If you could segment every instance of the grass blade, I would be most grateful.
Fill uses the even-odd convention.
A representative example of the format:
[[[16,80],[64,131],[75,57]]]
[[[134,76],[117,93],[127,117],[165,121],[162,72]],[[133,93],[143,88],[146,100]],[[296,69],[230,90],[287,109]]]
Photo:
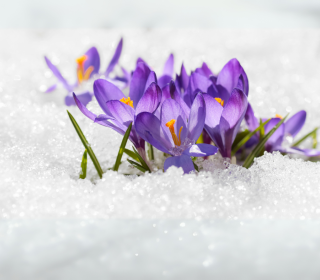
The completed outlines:
[[[317,133],[317,131],[319,128],[318,127],[316,128],[309,133],[307,134],[297,141],[291,146],[295,147],[293,146],[297,146],[299,145],[309,137],[314,137],[313,134],[316,133]]]
[[[86,178],[87,168],[87,150],[85,150],[82,158],[81,167],[82,171],[79,177],[80,179],[84,179]]]
[[[134,146],[133,149],[136,155],[139,159],[139,160],[143,167],[151,173],[151,171],[149,167],[144,160],[140,155],[135,148]]]
[[[239,149],[254,135],[259,131],[261,132],[262,128],[264,134],[264,126],[271,120],[269,119],[263,123],[260,123],[260,126],[253,131],[247,134],[246,135],[243,139],[239,141],[239,142],[232,150],[231,156],[234,156]]]
[[[153,147],[150,143],[146,143],[148,144],[148,152],[149,160],[154,160],[154,152]]]
[[[132,166],[145,173],[145,172],[149,171],[147,170],[142,166],[136,162],[135,162],[131,160],[127,159],[127,160]]]
[[[130,157],[136,161],[139,162],[140,160],[139,159],[135,153],[136,152],[130,151],[132,150],[125,149],[124,152],[125,153]]]
[[[70,112],[67,110],[68,115],[79,137],[91,159],[98,173],[100,178],[102,178],[102,176],[103,172],[99,163],[89,143],[85,137],[81,129],[76,121]]]
[[[312,138],[313,138],[312,148],[315,149],[317,148],[317,143],[318,145],[317,140],[317,131],[314,131]]]
[[[131,131],[132,125],[132,123],[131,123],[128,128],[126,132],[125,133],[120,146],[116,161],[113,169],[114,171],[118,171],[125,148],[127,142]]]
[[[250,167],[253,162],[255,157],[260,153],[263,148],[264,150],[264,146],[267,141],[280,126],[286,119],[289,114],[287,114],[287,116],[279,121],[267,134],[263,137],[254,149],[248,156],[243,164],[243,167],[248,168]]]

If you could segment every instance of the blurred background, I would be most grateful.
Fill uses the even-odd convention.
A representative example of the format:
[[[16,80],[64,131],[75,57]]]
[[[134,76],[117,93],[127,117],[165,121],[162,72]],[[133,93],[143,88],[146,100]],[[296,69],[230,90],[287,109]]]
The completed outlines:
[[[221,1],[217,0],[163,0],[159,1],[147,0],[137,0],[133,1],[121,0],[32,0],[13,0],[9,1],[1,0],[0,19],[0,28],[124,28],[165,28],[169,27],[176,28],[292,28],[320,28],[320,0],[225,0]]]

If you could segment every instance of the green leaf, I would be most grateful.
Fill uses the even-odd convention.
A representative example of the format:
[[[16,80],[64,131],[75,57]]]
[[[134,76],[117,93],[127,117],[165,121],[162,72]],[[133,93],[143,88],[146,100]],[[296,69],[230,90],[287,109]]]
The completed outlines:
[[[263,135],[264,133],[264,126],[271,120],[269,119],[263,123],[260,123],[260,126],[257,128],[252,132],[246,134],[238,143],[232,150],[231,156],[234,156],[239,149],[254,135],[255,135],[259,130],[261,134],[261,130],[263,129]]]
[[[120,146],[116,161],[113,169],[114,171],[118,171],[121,161],[123,153],[131,131],[132,125],[132,121],[125,133]]]
[[[135,148],[136,147],[132,147],[136,155],[139,159],[140,162],[145,169],[151,173],[151,171],[149,167],[141,156]]]
[[[150,143],[146,143],[148,144],[148,155],[150,160],[154,160],[154,152],[153,147]]]
[[[67,110],[68,115],[79,137],[91,159],[98,173],[100,178],[102,178],[102,176],[103,172],[99,163],[89,143],[85,137],[81,129],[76,121],[69,111]]]
[[[147,170],[142,166],[136,162],[135,162],[131,160],[127,159],[127,160],[132,166],[133,164],[133,168],[134,167],[141,171],[145,173],[146,172],[150,170]]]
[[[264,148],[264,146],[267,141],[280,126],[286,119],[289,114],[287,114],[287,116],[279,121],[267,134],[263,137],[254,149],[248,156],[243,164],[243,167],[248,168],[250,167],[253,162],[255,157],[257,157]]]
[[[317,148],[317,132],[316,130],[313,134],[312,138],[313,138],[312,148],[315,149]]]
[[[316,128],[309,133],[304,136],[293,144],[292,147],[295,147],[299,145],[309,137],[313,137],[314,140],[314,133],[317,133],[318,128],[319,129],[318,127]]]
[[[199,168],[197,164],[194,162],[193,163],[194,167],[197,172],[199,172]]]
[[[262,124],[262,120],[260,117],[260,122],[259,120],[260,124],[260,127],[259,125],[260,129],[260,139],[262,139],[265,135],[264,125],[263,127]]]
[[[138,156],[135,154],[136,153],[128,149],[124,149],[124,153],[125,153],[130,157],[137,161],[138,163],[139,161],[139,160]]]
[[[82,171],[79,177],[79,178],[84,179],[86,178],[87,168],[87,150],[85,150],[83,155],[81,165]]]
[[[250,133],[251,132],[247,129],[243,130],[245,131],[238,132],[236,136],[234,141],[233,142],[232,147],[232,151],[244,137]]]

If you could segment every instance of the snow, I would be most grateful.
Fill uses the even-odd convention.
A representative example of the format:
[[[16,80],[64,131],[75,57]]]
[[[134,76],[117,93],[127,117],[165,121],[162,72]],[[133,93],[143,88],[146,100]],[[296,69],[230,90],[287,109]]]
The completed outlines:
[[[320,31],[314,30],[118,30],[0,30],[1,37],[9,39],[0,45],[0,183],[0,279],[233,279],[319,279],[320,185],[320,164],[277,154],[264,154],[249,170],[227,163],[217,156],[202,163],[204,170],[198,174],[182,175],[182,171],[175,168],[141,176],[125,176],[106,169],[113,165],[122,137],[111,130],[93,123],[82,115],[76,107],[66,108],[63,102],[65,93],[62,88],[48,95],[43,92],[56,81],[44,63],[43,55],[48,55],[68,79],[75,79],[75,59],[93,44],[99,49],[104,70],[120,37],[124,37],[124,48],[120,63],[128,69],[133,69],[137,56],[142,56],[156,71],[160,72],[170,52],[175,54],[175,68],[177,72],[183,60],[189,72],[204,61],[217,73],[228,60],[237,57],[248,74],[250,85],[249,100],[259,116],[266,117],[304,109],[308,112],[306,124],[300,136],[319,126],[320,79],[319,54]],[[96,154],[105,173],[103,179],[99,179],[90,160],[88,160],[88,179],[78,180],[83,148],[67,116],[66,109],[70,111],[78,122]],[[94,100],[88,107],[99,114],[99,108]],[[133,170],[125,163],[119,170],[125,173]],[[157,153],[158,163],[162,160],[161,153]]]

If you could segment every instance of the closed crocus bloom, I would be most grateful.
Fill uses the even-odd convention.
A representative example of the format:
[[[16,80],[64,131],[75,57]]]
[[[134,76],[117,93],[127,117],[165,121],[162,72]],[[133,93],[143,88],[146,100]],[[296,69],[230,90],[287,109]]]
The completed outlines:
[[[179,103],[172,99],[166,99],[163,103],[161,107],[160,119],[153,114],[146,112],[141,113],[137,115],[135,125],[137,133],[146,141],[161,151],[171,155],[172,157],[167,158],[164,164],[164,170],[167,170],[170,166],[183,167],[184,173],[188,173],[194,171],[194,167],[191,156],[198,157],[202,157],[215,154],[218,150],[217,147],[205,144],[195,144],[195,142],[199,137],[202,131],[205,119],[206,112],[206,108],[202,94],[200,92],[196,97],[191,108],[189,115],[187,116]]]
[[[162,94],[161,90],[157,84],[155,83],[156,79],[155,73],[150,71],[150,69],[143,63],[140,62],[133,74],[130,89],[129,97],[125,96],[120,89],[113,84],[103,79],[99,79],[94,82],[94,94],[100,106],[104,112],[104,114],[98,116],[87,109],[74,94],[75,101],[81,112],[93,121],[99,124],[113,129],[122,135],[124,135],[131,122],[133,124],[129,138],[129,139],[135,146],[142,157],[146,160],[145,151],[145,141],[137,133],[135,127],[135,119],[138,114],[142,112],[148,112],[152,114],[156,111],[160,103]]]
[[[245,115],[247,109],[248,103],[247,97],[242,90],[236,88],[232,90],[232,92],[226,103],[225,101],[219,98],[214,98],[208,94],[204,94],[205,101],[207,110],[204,128],[212,140],[219,149],[221,156],[231,158],[231,150],[233,142],[239,130],[242,121]]]
[[[56,66],[52,64],[50,60],[46,56],[45,59],[47,65],[58,80],[67,91],[69,94],[65,98],[65,104],[68,106],[76,104],[73,99],[72,92],[77,88],[81,90],[83,84],[94,76],[99,74],[100,66],[100,57],[98,52],[95,47],[91,47],[85,54],[76,59],[77,68],[76,66],[77,81],[73,84],[68,82],[62,75]],[[120,87],[125,87],[128,82],[126,76],[126,72],[123,68],[123,70],[125,77],[120,77],[110,78],[110,74],[118,63],[121,54],[123,41],[121,39],[111,60],[108,66],[106,71],[102,73],[106,79]],[[78,99],[85,105],[92,100],[93,95],[90,91],[86,91],[81,93],[77,94]],[[57,88],[57,83],[49,88],[46,92],[50,92]]]

